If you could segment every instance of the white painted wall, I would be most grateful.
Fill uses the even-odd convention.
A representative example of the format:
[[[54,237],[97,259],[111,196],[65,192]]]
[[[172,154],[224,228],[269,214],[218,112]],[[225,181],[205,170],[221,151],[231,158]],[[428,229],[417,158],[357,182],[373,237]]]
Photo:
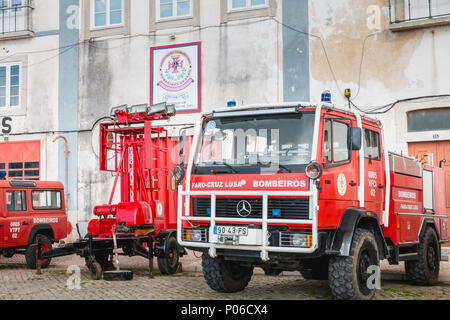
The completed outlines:
[[[150,74],[150,47],[201,41],[202,55],[202,112],[210,111],[218,107],[226,107],[227,101],[234,99],[240,104],[275,102],[282,102],[282,63],[280,51],[281,41],[281,29],[277,23],[271,20],[256,22],[264,18],[248,19],[230,22],[221,25],[220,1],[200,1],[200,27],[188,27],[159,30],[148,36],[138,36],[149,33],[149,1],[133,0],[131,7],[131,32],[130,37],[117,36],[98,39],[80,46],[80,92],[79,129],[89,129],[97,119],[109,114],[111,107],[123,104],[133,105],[149,102]],[[91,220],[93,206],[107,203],[112,186],[111,174],[98,171],[98,159],[91,150],[91,136],[87,133],[79,134],[79,191],[78,202],[79,218],[84,221]],[[177,115],[168,122],[172,124],[194,123],[200,119],[200,113]],[[277,19],[281,20],[281,4],[277,9]],[[169,39],[172,34],[177,35],[174,40]]]
[[[322,91],[331,90],[334,104],[347,107],[347,102],[343,94],[344,88],[351,88],[355,104],[366,110],[372,107],[385,105],[406,98],[450,93],[450,84],[449,80],[450,61],[447,54],[450,49],[450,26],[431,27],[393,33],[389,28],[388,2],[383,0],[348,0],[336,1],[316,0],[310,2],[310,33],[322,37],[323,47],[317,38],[311,37],[311,97],[319,99]],[[432,140],[429,132],[416,136],[407,133],[406,111],[434,107],[450,107],[450,99],[433,99],[433,101],[424,100],[398,104],[390,113],[378,116],[384,123],[388,149],[407,154],[407,141]],[[440,139],[450,139],[450,132],[441,132]],[[379,29],[374,28],[374,17],[380,20]],[[364,42],[364,57],[360,68]],[[329,62],[327,61],[323,46],[325,47]]]

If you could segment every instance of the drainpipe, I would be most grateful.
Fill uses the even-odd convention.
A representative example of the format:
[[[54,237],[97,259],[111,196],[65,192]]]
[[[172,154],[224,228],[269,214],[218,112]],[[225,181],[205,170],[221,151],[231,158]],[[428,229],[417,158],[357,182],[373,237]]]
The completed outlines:
[[[59,139],[63,139],[65,143],[65,151],[64,149],[65,157],[65,192],[64,196],[65,196],[66,207],[66,211],[67,213],[68,203],[68,199],[69,195],[68,190],[68,156],[70,152],[69,150],[67,138],[62,136],[58,136],[52,141],[54,142]]]

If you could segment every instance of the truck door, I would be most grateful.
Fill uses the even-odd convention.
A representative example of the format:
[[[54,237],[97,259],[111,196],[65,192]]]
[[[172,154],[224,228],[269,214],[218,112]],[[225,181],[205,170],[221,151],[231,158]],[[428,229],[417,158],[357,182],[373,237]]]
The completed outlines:
[[[320,193],[320,199],[324,208],[324,212],[327,212],[326,217],[319,216],[321,225],[337,225],[344,210],[349,207],[357,205],[358,193],[358,184],[359,178],[357,160],[354,156],[357,153],[351,151],[348,144],[349,131],[354,121],[346,118],[334,117],[325,117],[323,125],[324,129],[323,134],[323,155],[322,160],[324,168],[323,176],[321,179],[322,190]]]
[[[384,159],[380,142],[380,134],[379,129],[371,128],[363,128],[363,144],[365,160],[365,206],[367,210],[374,211],[378,216],[381,222],[382,220],[382,216],[386,188],[385,184],[384,163]]]
[[[8,246],[20,246],[27,245],[28,240],[27,236],[29,233],[29,229],[31,226],[31,216],[27,210],[26,191],[24,190],[5,190],[5,201],[6,217],[4,226],[5,230],[6,241]]]

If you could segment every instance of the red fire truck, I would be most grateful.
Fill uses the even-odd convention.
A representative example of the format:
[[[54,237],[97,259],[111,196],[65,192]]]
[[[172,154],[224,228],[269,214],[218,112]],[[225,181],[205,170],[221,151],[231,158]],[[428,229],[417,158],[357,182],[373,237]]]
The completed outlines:
[[[183,165],[176,168],[179,183],[178,200],[178,243],[184,247],[201,252],[204,277],[211,288],[220,292],[238,292],[246,287],[252,276],[254,267],[261,267],[268,275],[277,275],[284,271],[300,271],[305,279],[329,279],[332,295],[337,299],[371,299],[376,288],[371,284],[380,260],[387,259],[392,265],[404,260],[407,277],[415,284],[431,285],[437,281],[441,258],[440,244],[447,242],[447,218],[445,211],[443,169],[422,164],[414,159],[388,152],[385,147],[385,139],[380,121],[361,116],[358,112],[339,109],[328,103],[285,103],[273,105],[246,106],[217,110],[203,116],[196,129],[184,180]]]

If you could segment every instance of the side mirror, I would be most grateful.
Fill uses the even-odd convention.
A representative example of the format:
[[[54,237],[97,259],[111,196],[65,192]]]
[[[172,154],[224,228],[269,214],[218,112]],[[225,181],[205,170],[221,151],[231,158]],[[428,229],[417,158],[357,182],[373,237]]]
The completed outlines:
[[[185,176],[185,171],[183,165],[176,165],[172,170],[172,171],[171,175],[173,180],[177,185],[181,183],[183,180]]]
[[[349,149],[351,148],[352,151],[356,151],[361,150],[362,144],[362,133],[361,128],[357,127],[351,127],[350,129],[348,145]]]

